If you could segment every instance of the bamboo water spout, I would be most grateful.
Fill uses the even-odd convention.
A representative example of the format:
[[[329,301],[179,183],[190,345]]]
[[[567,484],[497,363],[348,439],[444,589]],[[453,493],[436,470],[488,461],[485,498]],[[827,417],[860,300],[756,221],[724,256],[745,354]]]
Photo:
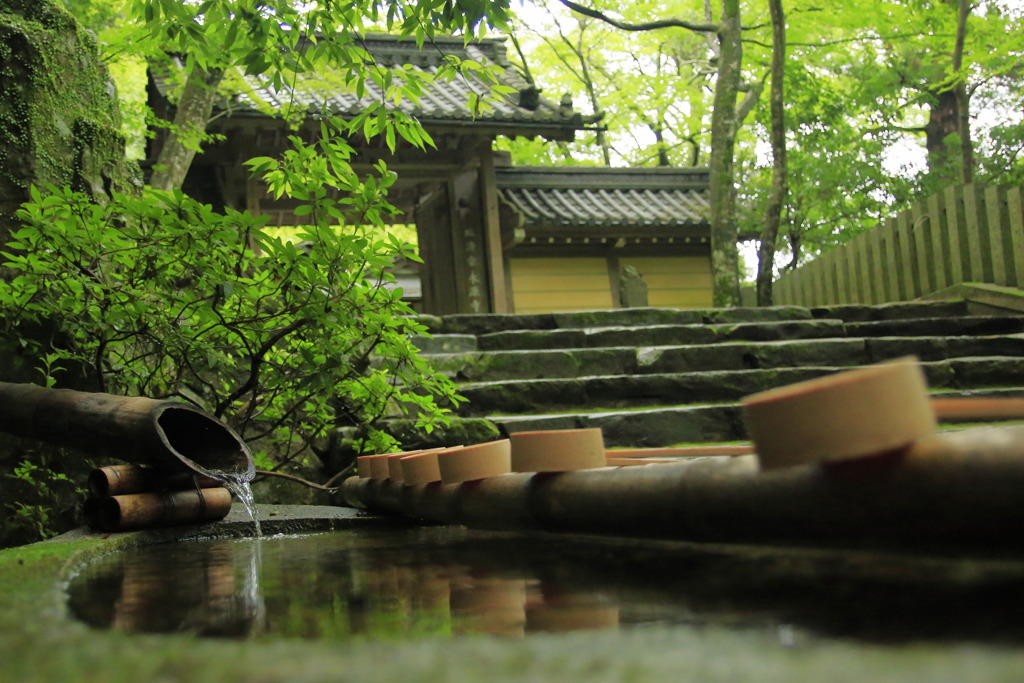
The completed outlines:
[[[107,455],[136,464],[148,465],[170,475],[187,471],[222,480],[250,481],[256,469],[250,450],[238,434],[225,424],[200,409],[188,404],[142,397],[127,397],[65,389],[49,389],[29,384],[0,383],[0,430],[14,435],[38,439],[49,443]]]

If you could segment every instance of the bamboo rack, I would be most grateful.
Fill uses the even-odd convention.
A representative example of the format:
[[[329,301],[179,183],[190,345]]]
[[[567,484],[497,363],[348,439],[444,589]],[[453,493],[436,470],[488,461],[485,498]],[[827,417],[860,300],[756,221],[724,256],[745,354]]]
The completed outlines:
[[[724,456],[637,467],[611,467],[560,473],[513,473],[461,484],[405,486],[384,480],[353,478],[342,483],[343,496],[349,505],[369,511],[479,528],[533,530],[639,536],[710,542],[792,543],[1019,548],[1015,530],[1024,526],[1024,427],[978,427],[955,432],[938,433],[917,441],[905,449],[868,458],[828,463],[818,462],[763,472],[754,455]]]
[[[90,494],[83,506],[83,516],[87,525],[95,531],[110,532],[183,524],[198,524],[222,519],[230,512],[232,501],[231,492],[217,480],[184,472],[167,475],[155,468],[135,465],[117,465],[98,468],[90,473],[88,483]]]

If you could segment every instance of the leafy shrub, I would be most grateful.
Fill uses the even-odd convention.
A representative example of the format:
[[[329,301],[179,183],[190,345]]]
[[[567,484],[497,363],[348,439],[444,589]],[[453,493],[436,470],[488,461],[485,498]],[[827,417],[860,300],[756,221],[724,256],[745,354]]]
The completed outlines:
[[[378,229],[394,211],[385,196],[395,177],[381,162],[370,176],[359,178],[347,162],[352,150],[336,136],[327,135],[312,146],[299,141],[280,160],[261,158],[249,162],[255,171],[263,173],[273,192],[299,201],[298,213],[310,221],[300,234],[310,248],[298,247],[264,232],[265,218],[230,210],[222,214],[181,194],[147,190],[139,195],[115,194],[104,206],[66,188],[37,189],[19,214],[22,223],[4,255],[14,277],[0,284],[0,310],[6,338],[41,360],[40,380],[49,384],[79,380],[60,373],[82,372],[97,390],[118,394],[177,398],[197,405],[229,423],[252,445],[259,467],[268,469],[308,460],[319,440],[337,424],[360,425],[358,451],[382,451],[395,445],[379,425],[387,415],[413,416],[424,431],[446,420],[447,406],[459,400],[449,379],[431,369],[412,344],[413,336],[426,334],[385,269],[397,258],[417,259],[413,249]],[[52,320],[57,332],[44,340],[26,332]]]
[[[50,537],[75,523],[83,489],[76,483],[77,475],[84,475],[92,463],[85,462],[67,467],[69,463],[58,460],[56,449],[44,448],[26,452],[25,457],[12,471],[4,473],[0,480],[0,501],[4,501],[0,510],[3,514],[3,522],[0,526],[0,547],[22,544]],[[64,473],[61,469],[68,469],[72,474]]]

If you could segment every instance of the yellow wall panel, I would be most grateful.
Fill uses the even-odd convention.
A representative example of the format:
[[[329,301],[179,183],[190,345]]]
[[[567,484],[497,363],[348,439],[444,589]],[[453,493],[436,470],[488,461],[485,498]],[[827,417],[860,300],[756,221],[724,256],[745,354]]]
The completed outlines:
[[[660,289],[687,288],[695,288],[706,289],[710,288],[711,281],[710,274],[704,273],[652,274],[647,271],[640,270],[644,281],[647,285],[649,290]]]
[[[712,290],[712,282],[709,257],[627,257],[620,259],[620,266],[631,265],[639,271],[648,288],[648,305],[661,307],[696,308],[711,306],[713,301]]]
[[[694,256],[690,257],[625,257],[621,259],[621,263],[635,266],[644,273],[659,274],[690,273],[704,273],[710,275],[710,259],[706,257]]]
[[[649,292],[648,305],[655,307],[676,308],[707,308],[713,306],[709,290],[699,289],[701,290],[666,290]]]
[[[613,303],[609,279],[607,261],[603,258],[533,258],[529,259],[512,259],[509,264],[512,282],[514,309],[517,313],[532,313],[613,308]]]
[[[513,273],[513,281],[516,291],[531,292],[556,291],[603,291],[609,289],[609,278],[606,272],[603,276],[585,275],[558,274],[546,275],[538,275],[518,278]]]
[[[512,259],[510,264],[514,277],[517,273],[521,275],[558,273],[573,274],[607,274],[607,263],[605,258],[542,258],[528,258]]]
[[[514,309],[517,313],[534,313],[579,310],[610,309],[615,305],[608,273],[608,260],[602,257],[560,258],[538,257],[511,259],[509,265],[512,282]],[[634,266],[641,274],[648,289],[648,305],[661,307],[694,308],[710,307],[712,303],[712,283],[709,257],[619,257],[620,266]]]
[[[516,313],[548,311],[552,312],[574,310],[582,310],[605,309],[611,308],[611,300],[610,293],[594,292],[575,292],[571,294],[546,292],[548,293],[516,294]]]

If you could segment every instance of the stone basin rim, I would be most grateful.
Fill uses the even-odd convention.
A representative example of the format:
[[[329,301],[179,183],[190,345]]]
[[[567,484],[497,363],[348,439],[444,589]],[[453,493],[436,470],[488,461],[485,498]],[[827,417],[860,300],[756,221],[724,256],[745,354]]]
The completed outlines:
[[[852,671],[876,681],[933,680],[1024,680],[1024,652],[984,645],[950,648],[940,643],[887,648],[846,642],[820,644],[804,650],[781,647],[777,639],[713,629],[681,637],[677,630],[656,628],[635,633],[612,631],[559,634],[508,641],[485,636],[439,641],[324,643],[313,641],[275,640],[258,642],[199,639],[185,635],[131,636],[92,629],[70,618],[66,605],[65,582],[83,565],[96,557],[135,546],[167,542],[251,536],[251,524],[238,508],[223,521],[207,525],[105,535],[77,530],[46,542],[0,551],[0,584],[4,574],[24,590],[0,593],[0,656],[12,681],[89,681],[102,669],[107,680],[230,681],[311,681],[354,680],[377,683],[399,680],[474,682],[481,680],[551,683],[584,678],[600,666],[613,681],[619,674],[641,681],[732,681],[737,680],[788,681],[810,674],[817,678],[849,679]],[[267,535],[410,525],[388,518],[367,516],[348,509],[329,506],[260,506],[261,522]],[[424,664],[430,665],[430,677],[425,677]]]

